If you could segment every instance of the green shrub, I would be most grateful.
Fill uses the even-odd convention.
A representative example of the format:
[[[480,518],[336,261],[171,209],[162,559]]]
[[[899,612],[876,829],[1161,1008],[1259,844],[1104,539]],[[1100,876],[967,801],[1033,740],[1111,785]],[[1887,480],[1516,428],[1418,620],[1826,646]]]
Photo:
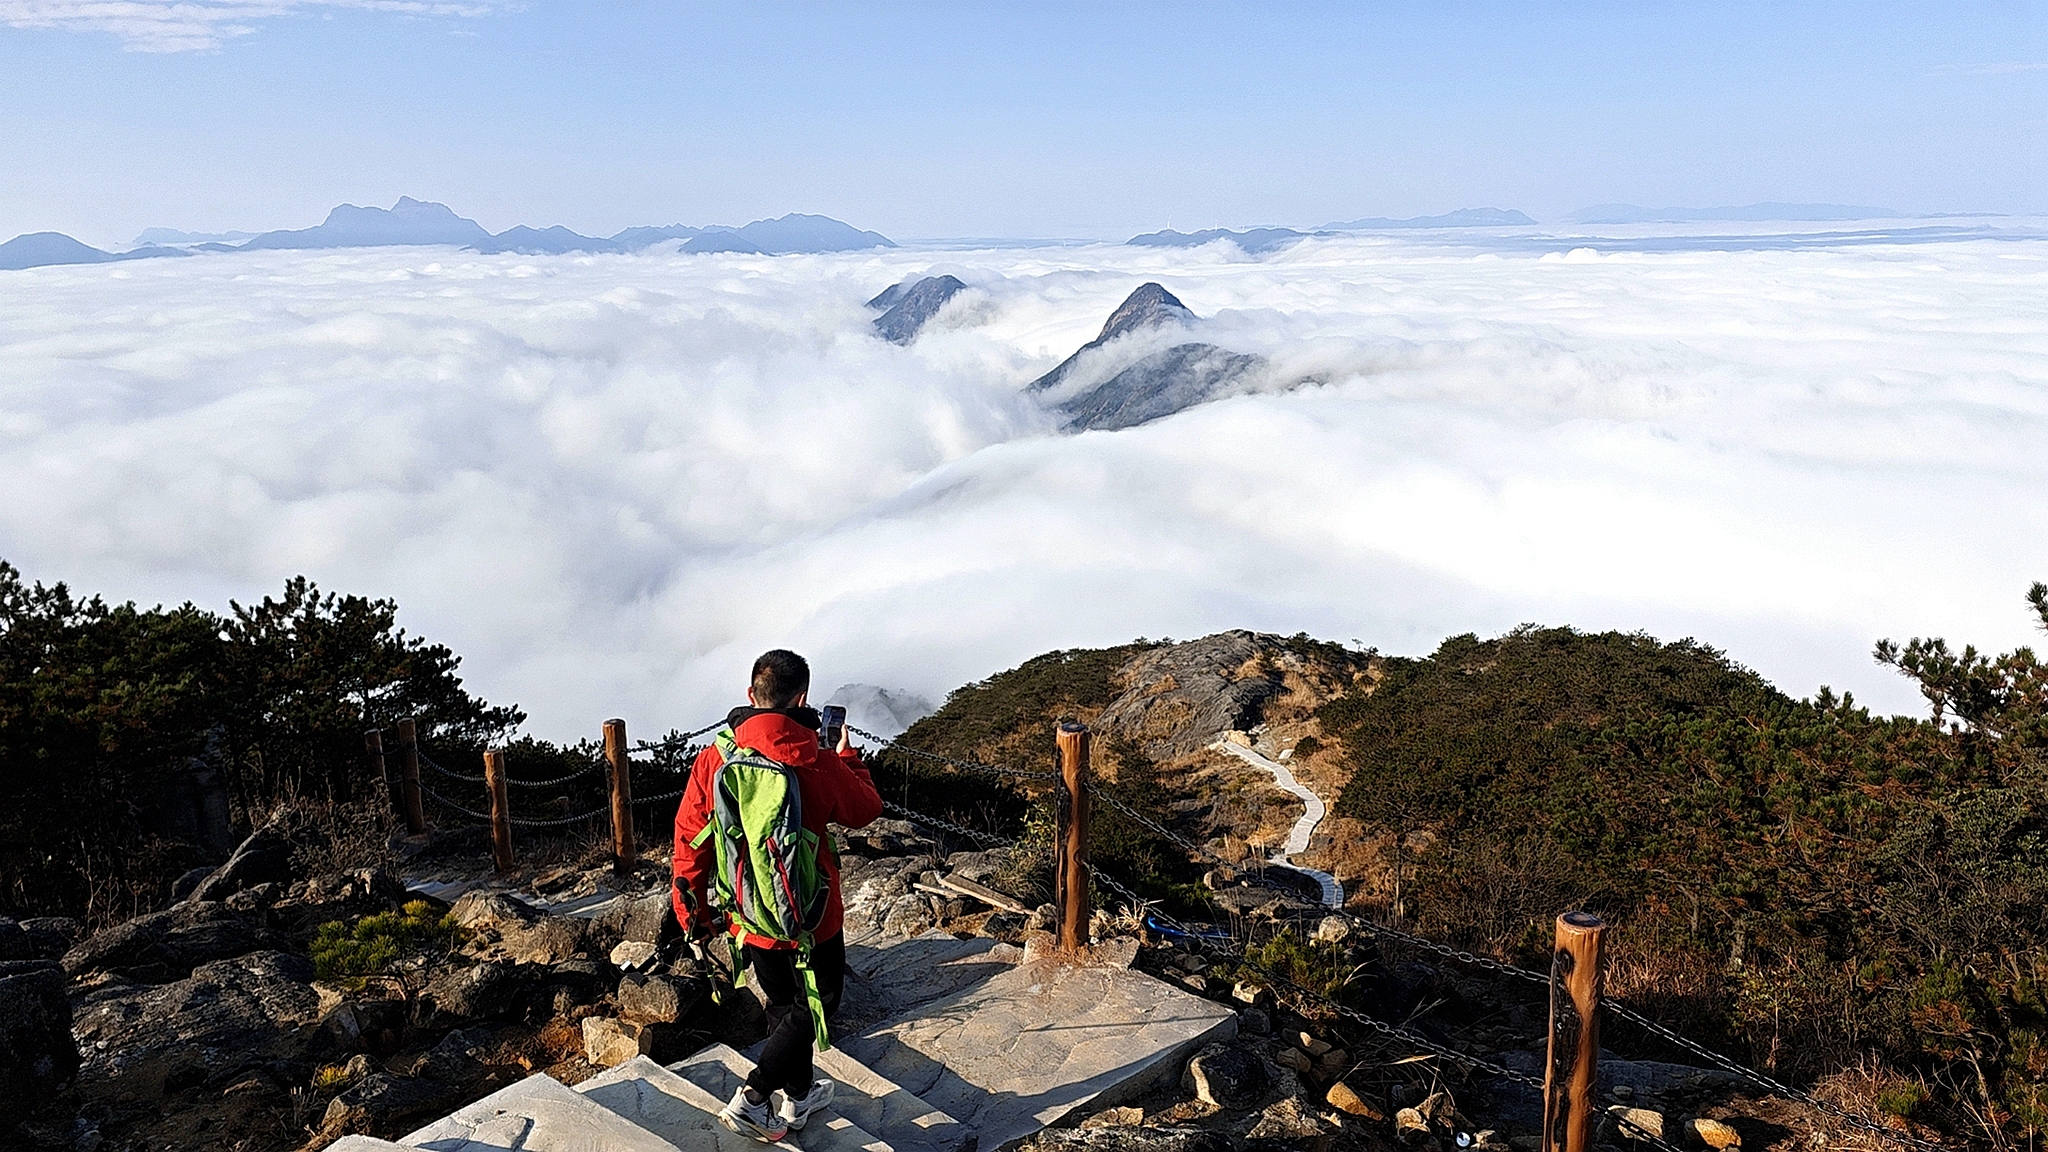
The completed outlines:
[[[449,948],[460,940],[461,929],[451,916],[437,913],[429,901],[417,900],[407,903],[399,913],[378,913],[360,918],[351,926],[335,920],[322,925],[316,932],[311,948],[317,977],[324,980],[358,979],[383,973],[401,958],[426,951]]]

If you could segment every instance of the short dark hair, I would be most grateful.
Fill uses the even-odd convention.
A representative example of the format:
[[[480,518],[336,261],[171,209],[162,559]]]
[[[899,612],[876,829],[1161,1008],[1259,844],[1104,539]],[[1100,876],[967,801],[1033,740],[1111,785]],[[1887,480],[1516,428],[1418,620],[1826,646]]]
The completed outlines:
[[[810,685],[810,669],[805,659],[796,653],[785,649],[775,649],[762,654],[754,663],[751,675],[751,685],[757,706],[768,708],[786,708],[792,706],[800,695],[806,692]]]

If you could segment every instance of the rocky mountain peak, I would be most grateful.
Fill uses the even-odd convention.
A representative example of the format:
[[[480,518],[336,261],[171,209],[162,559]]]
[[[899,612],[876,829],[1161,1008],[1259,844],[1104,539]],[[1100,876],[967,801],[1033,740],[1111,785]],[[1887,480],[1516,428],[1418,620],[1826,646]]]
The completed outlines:
[[[1148,282],[1137,289],[1112,312],[1100,334],[1093,343],[1097,345],[1127,333],[1169,325],[1192,323],[1197,317],[1179,299],[1157,282]]]

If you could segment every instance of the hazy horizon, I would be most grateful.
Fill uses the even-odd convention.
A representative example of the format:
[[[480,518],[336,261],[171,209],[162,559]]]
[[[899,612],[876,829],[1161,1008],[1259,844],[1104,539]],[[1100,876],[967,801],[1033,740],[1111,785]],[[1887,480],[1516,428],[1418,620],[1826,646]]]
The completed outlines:
[[[156,226],[202,232],[308,227],[338,203],[387,205],[403,194],[449,204],[490,229],[558,223],[592,236],[652,223],[738,223],[802,210],[902,237],[1122,238],[1141,232],[1424,215],[1487,204],[1549,220],[1600,203],[1703,207],[1775,201],[1882,205],[1903,212],[2048,213],[2048,34],[2037,5],[1984,4],[1931,11],[1908,4],[1659,8],[1605,3],[1539,13],[1517,5],[1247,5],[1166,10],[1094,5],[753,6],[320,0],[0,0],[0,119],[19,159],[0,193],[0,232],[61,231],[105,248]]]

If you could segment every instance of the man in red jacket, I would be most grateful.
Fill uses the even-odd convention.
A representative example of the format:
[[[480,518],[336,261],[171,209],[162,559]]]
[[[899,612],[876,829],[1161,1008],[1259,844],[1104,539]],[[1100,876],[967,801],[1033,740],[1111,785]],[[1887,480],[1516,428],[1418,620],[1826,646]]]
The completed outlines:
[[[845,958],[839,864],[827,828],[828,822],[851,828],[863,827],[882,814],[882,800],[843,727],[835,751],[821,746],[819,714],[807,705],[810,671],[807,662],[794,652],[778,649],[763,654],[753,665],[747,707],[733,709],[726,720],[738,743],[796,771],[800,787],[803,825],[818,837],[819,859],[829,890],[827,906],[812,939],[811,965],[828,1019],[837,1007],[843,986]],[[770,1029],[757,1064],[720,1116],[732,1128],[773,1142],[804,1125],[810,1113],[830,1102],[833,1082],[813,1079],[813,1030],[801,974],[796,970],[794,944],[754,937],[732,926],[766,1000]],[[698,756],[676,816],[672,897],[678,922],[700,939],[717,931],[707,899],[707,884],[716,864],[713,846],[688,847],[712,817],[714,786],[722,760],[715,745]]]

